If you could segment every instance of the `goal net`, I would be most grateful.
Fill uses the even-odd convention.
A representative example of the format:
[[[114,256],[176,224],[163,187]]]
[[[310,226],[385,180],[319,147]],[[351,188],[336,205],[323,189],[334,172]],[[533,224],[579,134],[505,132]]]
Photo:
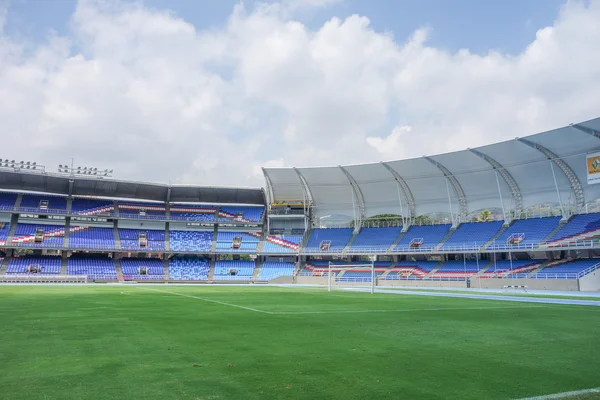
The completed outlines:
[[[375,271],[375,266],[374,262],[366,262],[358,264],[336,264],[330,262],[328,268],[328,291],[331,291],[337,288],[360,287],[368,287],[371,289],[371,293],[374,293],[374,289],[377,284],[377,278],[380,273]]]

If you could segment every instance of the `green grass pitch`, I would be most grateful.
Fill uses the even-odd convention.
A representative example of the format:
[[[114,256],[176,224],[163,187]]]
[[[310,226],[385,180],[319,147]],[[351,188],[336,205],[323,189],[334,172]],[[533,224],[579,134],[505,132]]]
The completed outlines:
[[[164,285],[156,286],[0,286],[0,398],[5,400],[28,399],[351,399],[511,399],[600,387],[600,308],[452,298],[359,293],[301,288],[230,286],[186,286]]]

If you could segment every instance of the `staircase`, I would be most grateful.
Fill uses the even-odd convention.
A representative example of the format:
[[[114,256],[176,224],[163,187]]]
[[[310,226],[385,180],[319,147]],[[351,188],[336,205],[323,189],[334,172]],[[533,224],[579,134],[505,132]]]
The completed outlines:
[[[264,238],[264,243],[268,242],[291,250],[298,253],[299,245],[293,243],[280,238],[268,235],[267,234]],[[261,252],[264,248],[264,244],[262,245]]]
[[[570,262],[574,260],[574,258],[570,258],[568,259],[563,259],[559,260],[551,261],[548,260],[543,262],[536,268],[531,271],[532,272],[527,275],[527,278],[530,278],[545,268],[552,267],[564,264]]]
[[[399,243],[405,235],[407,231],[402,230],[402,231],[398,237],[390,247],[388,248],[387,253],[390,253],[394,251],[394,249]]]
[[[213,235],[210,252],[213,253],[217,252],[216,251],[216,248],[218,232],[218,225],[216,224],[215,223],[214,228]]]
[[[115,244],[115,248],[119,250],[121,249],[120,237],[118,231],[118,221],[115,219],[113,227],[114,236]]]
[[[264,231],[263,232],[262,230],[261,235],[259,238],[259,243],[258,243],[256,252],[259,254],[263,252],[264,247],[266,238],[267,237]]]
[[[480,248],[484,249],[493,244],[496,240],[499,237],[510,227],[510,223],[509,225],[502,225],[501,229],[487,242]]]
[[[561,219],[559,222],[559,223],[556,228],[545,237],[540,243],[541,244],[543,244],[558,232],[570,219],[569,217],[569,220],[565,220]]]
[[[68,261],[67,252],[63,252],[61,258],[61,269],[60,274],[63,275],[67,275],[67,265]]]
[[[346,245],[342,251],[342,254],[347,254],[347,253],[354,242],[360,231],[354,231],[351,237]]]
[[[6,256],[3,260],[1,265],[0,268],[0,275],[4,275],[6,273],[7,267],[9,263],[11,257]]]
[[[475,278],[479,277],[487,271],[493,264],[493,260],[489,260],[488,263],[483,266],[478,272],[471,276],[471,278]]]
[[[120,282],[124,282],[124,278],[121,266],[120,259],[121,258],[115,258],[114,260],[117,273],[118,281]]]
[[[71,217],[66,217],[66,223],[64,232],[63,247],[68,249],[70,244],[70,237],[71,221]]]
[[[14,207],[14,210],[18,211],[20,208],[22,202],[23,194],[21,193],[19,193],[16,199]]]
[[[395,267],[395,265],[393,262],[390,267],[385,270],[378,278],[380,280],[385,279],[386,276],[390,273],[391,269]]]
[[[439,269],[444,263],[444,261],[442,260],[428,273],[422,278],[425,279],[431,276],[436,273]]]
[[[214,276],[215,266],[215,260],[211,260],[210,263],[210,267],[208,275],[208,281],[212,281]]]
[[[169,266],[169,259],[167,258],[166,257],[164,261],[163,259],[164,265],[164,280],[167,281],[170,279]]]
[[[13,214],[11,215],[10,228],[5,243],[8,245],[12,244],[13,237],[16,231],[17,226],[18,222],[18,214]]]
[[[313,229],[311,228],[305,232],[303,237],[299,245],[298,250],[300,254],[303,250],[304,251],[306,245],[312,233]]]
[[[258,262],[256,267],[254,269],[251,279],[251,281],[257,281],[261,270],[264,263],[264,261],[260,261],[262,262]]]
[[[438,244],[434,247],[434,251],[436,251],[440,249],[449,238],[453,235],[457,228],[458,227],[452,227],[448,232],[442,239],[439,244]]]
[[[301,260],[296,263],[296,267],[293,274],[293,277],[297,277],[302,270],[303,268]]]

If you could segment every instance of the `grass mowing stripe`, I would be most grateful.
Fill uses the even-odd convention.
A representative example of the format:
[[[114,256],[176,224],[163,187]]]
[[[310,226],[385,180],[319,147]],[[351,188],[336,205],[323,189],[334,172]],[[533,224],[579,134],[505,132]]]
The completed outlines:
[[[518,309],[541,308],[547,308],[543,306],[501,306],[499,307],[473,307],[455,308],[431,308],[409,309],[385,310],[379,310],[375,309],[369,310],[342,310],[320,311],[296,311],[284,312],[286,311],[271,312],[271,314],[284,315],[320,314],[356,313],[370,313],[405,312],[435,311],[474,310],[482,310],[505,309]]]
[[[567,392],[558,393],[554,394],[539,396],[524,398],[517,400],[542,400],[557,399],[594,393],[600,393],[600,387],[594,388],[582,390]]]
[[[140,287],[139,289],[161,293],[164,293],[178,296],[190,298],[197,299],[204,301],[237,308],[244,309],[250,311],[267,314],[273,314],[273,312],[266,311],[253,308],[234,304],[228,303],[223,302],[215,300],[203,298],[196,296],[189,295],[178,293],[147,288]]]

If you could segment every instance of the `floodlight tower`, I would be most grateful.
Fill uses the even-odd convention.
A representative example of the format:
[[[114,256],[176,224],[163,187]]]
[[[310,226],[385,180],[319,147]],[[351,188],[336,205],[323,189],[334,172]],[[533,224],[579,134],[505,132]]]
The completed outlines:
[[[76,167],[73,166],[73,159],[71,165],[63,164],[58,165],[58,172],[62,174],[67,174],[72,177],[79,176],[88,177],[92,177],[98,179],[102,179],[106,177],[112,177],[114,170],[110,169],[99,170],[98,168],[92,167],[84,167],[80,166]]]

